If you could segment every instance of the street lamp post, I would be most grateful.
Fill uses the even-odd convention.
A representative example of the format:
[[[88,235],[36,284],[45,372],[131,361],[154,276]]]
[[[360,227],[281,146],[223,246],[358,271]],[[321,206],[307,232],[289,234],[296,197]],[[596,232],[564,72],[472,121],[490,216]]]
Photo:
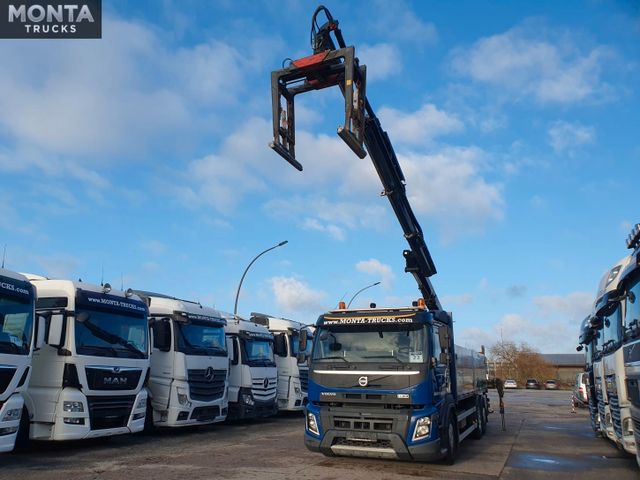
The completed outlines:
[[[379,281],[364,287],[355,293],[348,303],[347,305],[347,309],[349,308],[353,300],[362,292],[367,289],[380,284],[381,282]]]
[[[237,290],[235,299],[234,310],[234,316],[238,315],[237,314],[237,309],[240,290],[244,279],[248,271],[253,264],[257,259],[263,255],[268,252],[284,245],[289,241],[285,240],[263,251],[253,258],[244,271],[240,280]]]

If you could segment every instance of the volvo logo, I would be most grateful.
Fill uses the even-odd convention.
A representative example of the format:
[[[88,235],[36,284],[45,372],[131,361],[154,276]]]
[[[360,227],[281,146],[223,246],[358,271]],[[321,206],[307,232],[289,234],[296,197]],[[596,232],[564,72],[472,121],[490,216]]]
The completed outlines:
[[[358,380],[358,384],[362,387],[366,387],[368,384],[368,377],[366,376],[360,376]]]
[[[264,388],[267,389],[269,384],[269,382],[268,378],[265,378],[263,384]]]
[[[212,367],[208,367],[205,372],[205,374],[204,376],[207,382],[212,382],[214,378],[214,371]]]

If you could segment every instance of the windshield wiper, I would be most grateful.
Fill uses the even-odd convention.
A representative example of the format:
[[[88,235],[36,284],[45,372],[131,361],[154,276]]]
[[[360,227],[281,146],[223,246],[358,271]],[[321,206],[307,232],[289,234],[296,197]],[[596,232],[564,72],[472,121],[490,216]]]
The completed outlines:
[[[345,357],[339,356],[329,356],[327,357],[323,357],[317,360],[328,360],[339,359],[347,363],[351,363],[344,358]]]
[[[114,347],[98,345],[88,345],[82,344],[78,346],[78,349],[84,349],[95,352],[108,352],[114,357],[119,357],[118,352],[123,350],[114,349]],[[103,355],[106,356],[108,355]]]
[[[385,359],[389,359],[393,358],[395,360],[399,363],[403,363],[401,360],[396,357],[392,355],[375,355],[371,356],[367,356],[361,357],[367,359],[380,358]]]

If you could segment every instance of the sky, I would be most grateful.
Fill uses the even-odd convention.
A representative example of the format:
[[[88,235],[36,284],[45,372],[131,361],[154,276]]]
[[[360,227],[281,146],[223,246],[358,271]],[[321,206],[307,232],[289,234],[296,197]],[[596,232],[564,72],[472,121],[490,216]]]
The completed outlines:
[[[6,245],[6,267],[17,271],[155,291],[232,311],[240,276],[256,254],[286,239],[288,243],[260,257],[245,276],[237,312],[246,316],[255,311],[311,323],[321,314],[375,281],[381,283],[362,292],[352,303],[356,307],[408,305],[420,295],[412,276],[404,272],[405,241],[370,160],[356,158],[335,133],[345,105],[337,89],[309,93],[297,99],[297,157],[305,169],[299,173],[267,147],[271,139],[270,71],[281,68],[285,59],[310,55],[309,27],[316,3],[305,1],[104,0],[102,40],[0,40],[0,246]],[[368,72],[367,97],[390,136],[406,178],[406,189],[439,273],[431,279],[445,309],[454,312],[456,343],[476,349],[503,339],[524,342],[544,353],[574,353],[580,322],[590,311],[601,274],[627,253],[624,241],[633,224],[640,221],[636,197],[640,150],[638,74],[640,67],[640,5],[633,1],[440,2],[378,1],[325,2]]]

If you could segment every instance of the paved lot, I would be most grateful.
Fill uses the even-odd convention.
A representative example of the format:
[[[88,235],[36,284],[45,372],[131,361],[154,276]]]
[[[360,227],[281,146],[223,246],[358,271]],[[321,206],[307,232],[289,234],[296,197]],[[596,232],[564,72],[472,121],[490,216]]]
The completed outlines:
[[[619,480],[638,479],[640,475],[634,458],[628,457],[605,440],[593,436],[585,408],[571,414],[568,391],[506,391],[507,431],[501,431],[499,414],[491,414],[488,433],[482,440],[467,440],[462,444],[459,458],[454,466],[346,458],[329,458],[306,451],[302,441],[302,415],[283,415],[275,419],[252,423],[221,425],[176,431],[163,431],[151,436],[132,436],[67,444],[35,444],[29,452],[0,456],[0,479],[122,479],[152,478],[193,480],[202,478],[231,479],[346,479],[361,480],[428,478],[481,479],[613,479]],[[492,394],[493,405],[498,404]]]

